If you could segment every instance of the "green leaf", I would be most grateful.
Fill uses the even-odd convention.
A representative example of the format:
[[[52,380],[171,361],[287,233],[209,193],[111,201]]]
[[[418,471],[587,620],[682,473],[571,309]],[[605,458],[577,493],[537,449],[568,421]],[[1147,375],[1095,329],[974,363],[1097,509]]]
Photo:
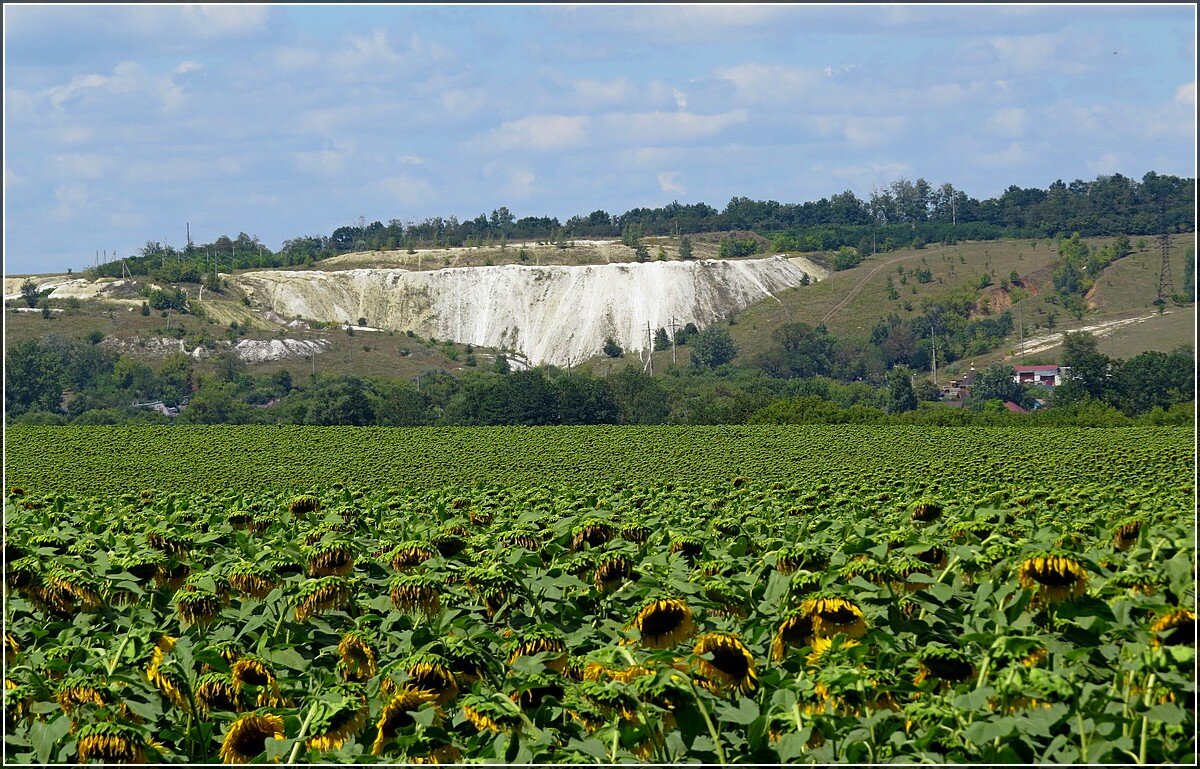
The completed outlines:
[[[49,763],[56,743],[70,731],[70,719],[63,714],[46,722],[34,722],[30,728],[30,741],[37,755],[39,763]]]

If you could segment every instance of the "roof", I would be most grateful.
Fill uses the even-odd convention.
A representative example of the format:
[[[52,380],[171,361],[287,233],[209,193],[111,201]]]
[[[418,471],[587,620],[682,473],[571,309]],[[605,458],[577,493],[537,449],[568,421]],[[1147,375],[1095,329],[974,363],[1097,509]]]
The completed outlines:
[[[1026,413],[1026,409],[1023,408],[1019,405],[1011,401],[1009,401],[1004,404],[1007,409],[1012,412],[1019,413]]]
[[[1056,364],[1047,364],[1045,365],[1019,366],[1015,367],[1015,369],[1018,373],[1025,372],[1039,372],[1043,371],[1048,372],[1056,372],[1060,367]]]

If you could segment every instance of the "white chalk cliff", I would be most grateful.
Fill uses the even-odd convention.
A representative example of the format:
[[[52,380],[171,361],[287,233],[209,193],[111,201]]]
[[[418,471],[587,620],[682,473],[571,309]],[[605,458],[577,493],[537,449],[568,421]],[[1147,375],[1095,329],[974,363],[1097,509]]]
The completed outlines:
[[[337,271],[256,271],[227,277],[230,282],[246,292],[254,306],[290,318],[354,324],[362,317],[372,326],[480,346],[514,349],[533,363],[568,364],[600,354],[606,338],[611,336],[627,351],[639,351],[651,346],[647,331],[694,323],[701,328],[801,283],[806,275],[812,282],[826,277],[827,271],[804,258],[777,256],[763,259],[675,261],[567,266],[535,266],[511,265],[415,271],[400,269],[356,269]]]

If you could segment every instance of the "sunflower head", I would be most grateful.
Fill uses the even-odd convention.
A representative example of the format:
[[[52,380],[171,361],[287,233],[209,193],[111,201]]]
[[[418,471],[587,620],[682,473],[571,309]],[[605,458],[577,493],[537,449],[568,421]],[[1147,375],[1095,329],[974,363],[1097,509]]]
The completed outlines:
[[[433,698],[429,693],[411,686],[402,684],[398,686],[388,703],[382,708],[377,725],[377,735],[372,747],[372,755],[381,755],[385,747],[404,729],[413,727],[416,723],[412,714],[423,706],[432,702]]]
[[[754,656],[739,638],[735,635],[723,633],[709,633],[700,637],[693,649],[699,671],[718,691],[733,689],[748,695],[752,694],[757,687]]]
[[[239,694],[251,686],[250,693],[256,694],[256,702],[259,707],[282,705],[278,681],[272,670],[258,657],[247,655],[236,660],[231,667],[230,676],[233,687]]]
[[[851,638],[861,638],[866,632],[865,615],[859,606],[849,599],[828,593],[817,593],[801,602],[800,613],[811,621],[814,635],[828,637],[841,633]]]
[[[695,629],[692,610],[682,597],[663,597],[649,601],[643,605],[634,618],[633,625],[640,632],[642,645],[654,648],[670,648],[694,635]]]
[[[601,592],[607,592],[615,589],[624,581],[633,577],[635,573],[631,559],[622,553],[601,557],[597,562],[594,578],[596,589]]]
[[[911,516],[911,520],[916,523],[927,523],[936,520],[942,516],[943,512],[943,507],[941,503],[935,500],[926,498],[918,501],[912,508]]]
[[[669,553],[681,555],[684,558],[691,564],[695,563],[702,555],[704,551],[704,541],[700,538],[688,535],[675,537],[670,543]]]
[[[294,598],[296,606],[295,612],[297,621],[303,622],[316,614],[338,610],[346,606],[353,597],[355,584],[350,578],[338,576],[328,576],[315,579],[310,579],[301,584]]]
[[[1134,547],[1137,543],[1142,526],[1142,522],[1139,516],[1124,519],[1114,528],[1113,543],[1118,550],[1125,551]]]
[[[522,724],[521,710],[513,700],[499,695],[485,695],[481,693],[472,693],[463,697],[460,704],[460,713],[478,732],[511,733],[520,729]]]
[[[918,664],[918,672],[914,679],[914,684],[919,685],[927,679],[935,679],[940,686],[952,685],[970,680],[975,674],[975,670],[966,654],[960,650],[938,645],[931,645],[920,651],[917,656]]]
[[[64,678],[59,685],[55,694],[55,698],[64,713],[71,714],[86,705],[98,707],[103,707],[113,702],[115,697],[109,685],[97,676],[93,675],[78,675]]]
[[[448,531],[444,531],[431,537],[430,544],[444,558],[451,558],[461,553],[467,547],[467,540],[461,535]]]
[[[508,663],[513,665],[519,657],[546,654],[544,661],[545,666],[560,674],[565,672],[568,657],[566,644],[561,633],[552,628],[543,625],[522,631],[514,640]]]
[[[622,538],[631,543],[640,544],[646,542],[650,536],[652,532],[651,528],[641,521],[631,521],[622,528],[620,533]]]
[[[176,604],[177,612],[182,622],[189,625],[203,625],[212,622],[221,611],[222,605],[220,598],[214,591],[198,590],[180,590],[176,595]]]
[[[279,578],[270,568],[247,561],[243,561],[231,567],[227,574],[226,578],[233,589],[246,596],[263,599],[279,584]]]
[[[364,688],[358,684],[349,683],[340,685],[334,689],[334,698],[321,704],[320,710],[313,723],[312,734],[306,744],[308,748],[322,752],[338,750],[348,740],[364,728],[369,712],[367,696]]]
[[[439,579],[434,574],[400,574],[393,578],[389,584],[391,601],[398,610],[409,613],[431,615],[436,614],[440,607]]]
[[[572,539],[569,548],[574,551],[582,550],[584,546],[597,547],[609,541],[613,535],[613,529],[608,523],[602,520],[593,518],[584,521],[572,528]]]
[[[10,634],[6,632],[4,635],[5,653],[5,665],[11,667],[16,663],[17,657],[20,651],[20,647],[14,637]]]
[[[430,695],[438,705],[446,705],[458,695],[458,686],[450,661],[438,655],[426,653],[419,653],[410,656],[397,665],[409,678],[407,685],[425,692]]]
[[[427,541],[411,540],[397,546],[390,555],[390,563],[393,570],[401,572],[410,572],[416,570],[425,562],[435,557],[438,551]]]
[[[337,669],[346,681],[359,683],[367,681],[377,673],[378,669],[376,653],[369,637],[364,631],[357,629],[347,632],[342,638],[338,646],[339,660],[337,664]]]
[[[1191,645],[1195,643],[1196,627],[1194,612],[1188,609],[1178,608],[1167,612],[1158,617],[1151,626],[1151,631],[1154,635],[1153,645]]]
[[[801,607],[791,610],[784,618],[779,625],[772,644],[771,655],[773,661],[778,662],[782,661],[788,648],[805,646],[809,644],[815,633],[813,617]]]
[[[231,724],[222,743],[219,753],[223,763],[232,764],[249,763],[267,750],[266,741],[270,739],[285,740],[284,722],[281,716],[268,713],[255,712],[242,716]]]
[[[302,517],[310,513],[316,512],[321,509],[321,501],[317,496],[310,494],[306,494],[295,497],[288,503],[288,511],[293,515],[297,517]]]
[[[821,572],[828,564],[828,556],[823,552],[799,545],[781,547],[774,556],[776,570],[785,574],[795,572],[801,569],[805,569],[812,572]]]
[[[99,761],[105,764],[143,764],[147,762],[146,748],[147,744],[136,728],[126,724],[110,721],[102,721],[81,725],[76,732],[78,759],[84,762]]]
[[[350,542],[343,539],[325,539],[306,548],[304,554],[307,560],[308,575],[316,577],[336,575],[341,576],[347,575],[353,571],[355,560],[354,549]]]
[[[560,676],[548,673],[535,673],[521,678],[515,688],[510,694],[510,698],[524,711],[533,711],[540,707],[547,698],[553,698],[561,701],[564,696],[564,679]]]
[[[195,702],[197,710],[202,718],[206,718],[211,711],[222,711],[237,712],[243,709],[239,694],[229,674],[211,672],[202,675],[198,678],[195,690]]]
[[[1082,564],[1075,560],[1066,556],[1049,553],[1042,553],[1030,557],[1021,563],[1018,572],[1018,580],[1021,587],[1033,591],[1036,599],[1046,603],[1056,603],[1076,598],[1085,592],[1088,576]]]

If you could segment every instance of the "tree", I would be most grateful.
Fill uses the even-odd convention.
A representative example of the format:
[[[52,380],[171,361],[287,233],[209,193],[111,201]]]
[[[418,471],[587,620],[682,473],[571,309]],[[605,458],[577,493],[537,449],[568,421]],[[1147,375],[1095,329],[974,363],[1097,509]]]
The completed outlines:
[[[605,355],[614,358],[620,358],[623,354],[623,348],[611,337],[607,337],[603,346],[603,351]]]
[[[700,332],[692,346],[691,361],[692,365],[698,367],[715,368],[731,361],[736,357],[738,351],[728,331],[720,326],[711,326]]]
[[[670,347],[671,343],[669,336],[666,330],[660,327],[655,333],[653,346],[655,351],[659,351],[667,349]]]
[[[639,263],[647,263],[650,259],[650,255],[647,246],[643,243],[638,243],[635,247],[635,260]]]
[[[772,376],[805,378],[829,374],[836,340],[828,334],[824,326],[814,328],[806,323],[792,323],[781,326],[772,333],[772,340],[778,347],[759,356],[757,364]]]
[[[612,389],[607,380],[587,374],[578,374],[561,378],[556,383],[558,394],[558,423],[568,425],[595,424],[617,424],[620,418],[620,411],[614,399]]]
[[[1169,354],[1157,351],[1148,351],[1137,355],[1120,365],[1114,379],[1120,407],[1126,414],[1133,416],[1147,412],[1157,407],[1165,410],[1178,403],[1184,403],[1195,399],[1194,358],[1187,350],[1177,350]]]
[[[5,355],[5,409],[14,416],[27,411],[57,411],[62,397],[64,373],[61,364],[56,356],[42,349],[37,340],[27,340],[9,348]]]
[[[368,425],[374,422],[375,416],[373,408],[368,398],[362,380],[354,377],[349,377],[318,387],[312,396],[304,422],[308,425]]]
[[[886,410],[887,414],[893,414],[911,411],[917,408],[918,402],[911,382],[911,372],[907,367],[897,366],[889,373],[888,382],[888,392]]]
[[[40,295],[37,285],[30,279],[26,279],[20,286],[20,291],[22,298],[26,303],[29,308],[33,308],[37,305]]]
[[[669,395],[658,379],[632,366],[628,366],[623,370],[611,376],[607,380],[612,390],[613,398],[620,412],[620,422],[624,424],[665,424],[670,412]]]
[[[988,401],[1012,402],[1024,407],[1029,406],[1029,396],[1025,387],[1016,381],[1016,370],[1008,365],[997,364],[988,367],[977,377],[970,393],[970,400],[973,406],[980,406]]]
[[[1098,337],[1088,332],[1067,332],[1063,339],[1062,365],[1067,368],[1066,381],[1055,391],[1055,404],[1065,404],[1076,403],[1086,399],[1101,401],[1108,400],[1110,387],[1109,379],[1112,362],[1109,357],[1097,351]]]
[[[690,260],[694,258],[693,253],[693,247],[690,238],[687,236],[683,236],[680,243],[680,257],[684,260]]]

